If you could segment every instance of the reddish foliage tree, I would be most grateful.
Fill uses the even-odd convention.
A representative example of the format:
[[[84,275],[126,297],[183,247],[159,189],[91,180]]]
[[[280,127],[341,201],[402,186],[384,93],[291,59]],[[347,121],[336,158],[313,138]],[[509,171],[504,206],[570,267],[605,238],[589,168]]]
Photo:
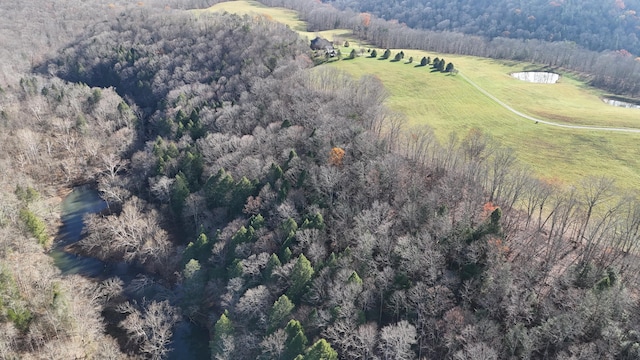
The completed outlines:
[[[362,20],[362,25],[365,25],[363,26],[368,27],[370,25],[371,21],[371,14],[364,12],[366,13],[361,13],[360,16]]]
[[[342,162],[345,155],[345,151],[342,149],[338,147],[334,147],[331,151],[329,157],[329,164],[333,165],[338,166],[342,165]]]

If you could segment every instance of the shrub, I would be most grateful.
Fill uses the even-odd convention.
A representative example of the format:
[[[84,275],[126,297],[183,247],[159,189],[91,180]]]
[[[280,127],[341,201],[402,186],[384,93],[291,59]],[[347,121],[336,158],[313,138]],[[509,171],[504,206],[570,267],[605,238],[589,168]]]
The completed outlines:
[[[44,221],[36,216],[33,212],[26,208],[22,208],[20,211],[20,216],[21,220],[25,223],[27,229],[37,240],[39,244],[44,246],[47,245],[49,238]]]

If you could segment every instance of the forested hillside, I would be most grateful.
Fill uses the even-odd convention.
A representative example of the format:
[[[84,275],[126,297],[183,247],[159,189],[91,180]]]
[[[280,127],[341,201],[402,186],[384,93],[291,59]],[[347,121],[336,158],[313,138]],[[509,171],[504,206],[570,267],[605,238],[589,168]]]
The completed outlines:
[[[329,68],[313,66],[308,44],[285,26],[261,17],[201,14],[152,5],[94,10],[106,19],[69,32],[29,70],[7,69],[0,93],[0,235],[0,358],[167,358],[172,347],[171,334],[180,318],[202,326],[208,333],[211,359],[356,359],[639,358],[640,350],[636,289],[640,203],[632,196],[621,199],[609,179],[589,178],[571,188],[533,178],[509,151],[477,129],[440,145],[427,127],[405,132],[402,116],[384,108],[385,89],[374,76],[353,79]],[[61,275],[45,254],[57,225],[56,191],[82,183],[94,185],[109,205],[103,213],[87,216],[84,238],[71,250],[112,263],[126,262],[139,271],[136,277],[100,279]],[[128,298],[135,292],[153,294],[139,302]]]
[[[625,201],[607,211],[614,188],[606,179],[586,179],[583,185],[567,192],[531,178],[515,165],[512,153],[490,142],[479,130],[440,147],[428,132],[409,137],[400,136],[401,117],[381,107],[385,95],[381,85],[373,78],[354,80],[324,68],[312,69],[307,48],[292,32],[263,18],[204,16],[198,17],[123,18],[115,25],[67,49],[52,63],[60,77],[93,85],[113,86],[144,111],[144,144],[131,157],[130,166],[116,177],[111,205],[120,210],[107,217],[89,218],[89,236],[80,243],[85,252],[107,259],[124,258],[166,278],[180,273],[174,295],[183,315],[210,328],[212,357],[221,358],[336,358],[401,358],[434,357],[477,358],[481,352],[490,357],[612,356],[632,353],[634,318],[619,271],[636,274],[622,251],[632,251],[634,222],[612,221],[614,215],[634,214],[636,203]],[[146,234],[132,239],[120,230],[139,209],[172,235]],[[524,213],[511,208],[514,204],[526,204]],[[541,205],[551,206],[551,214],[539,212]]]
[[[322,2],[331,4],[341,9],[352,9],[359,12],[367,12],[387,20],[397,20],[412,28],[417,28],[442,31],[452,31],[495,38],[500,37],[523,39],[537,39],[547,41],[569,41],[594,51],[611,50],[625,50],[640,56],[640,19],[636,13],[640,8],[640,3],[635,0],[550,1],[546,0],[522,1],[505,0],[495,1],[475,1],[463,0],[455,1],[433,0],[393,1],[371,0],[360,1],[346,0],[326,0]]]
[[[122,284],[115,279],[101,283],[76,275],[62,276],[47,253],[58,234],[61,213],[60,202],[71,186],[81,183],[92,183],[129,151],[137,137],[138,118],[122,98],[112,89],[90,88],[86,85],[69,83],[47,74],[36,74],[31,69],[71,42],[92,24],[115,18],[121,11],[149,11],[157,5],[152,2],[131,7],[126,2],[114,1],[110,5],[87,2],[60,2],[45,4],[39,1],[2,1],[0,6],[3,19],[0,26],[0,108],[0,359],[17,359],[128,358],[124,342],[120,345],[113,337],[106,335],[105,319],[102,312],[108,299],[122,289]]]
[[[2,174],[0,178],[2,204],[0,208],[0,285],[0,358],[14,359],[33,353],[49,354],[54,358],[94,357],[99,353],[108,358],[120,352],[113,340],[104,335],[101,312],[104,299],[108,296],[103,287],[78,276],[61,277],[44,250],[49,249],[57,230],[55,226],[59,220],[59,201],[57,191],[64,195],[64,187],[74,183],[91,181],[105,169],[110,157],[119,155],[130,146],[135,136],[135,118],[121,98],[110,89],[91,89],[84,85],[69,84],[60,80],[31,75],[22,79],[19,83],[0,91],[0,99],[2,136],[0,142]]]

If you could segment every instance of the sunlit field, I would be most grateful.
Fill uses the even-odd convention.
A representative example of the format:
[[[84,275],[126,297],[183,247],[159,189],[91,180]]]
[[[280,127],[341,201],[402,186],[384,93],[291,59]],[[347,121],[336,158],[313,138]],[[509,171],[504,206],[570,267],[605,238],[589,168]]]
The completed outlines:
[[[618,186],[627,189],[640,188],[640,149],[637,144],[640,139],[640,133],[628,133],[559,128],[525,119],[509,111],[476,89],[461,76],[431,71],[431,67],[417,67],[422,56],[443,58],[476,84],[516,110],[539,119],[565,124],[613,127],[640,128],[640,110],[613,107],[602,102],[601,97],[605,95],[573,78],[570,74],[563,74],[557,84],[536,84],[517,80],[509,75],[513,72],[540,69],[537,65],[403,49],[405,58],[398,62],[370,58],[368,52],[371,48],[350,37],[348,30],[333,30],[320,33],[310,33],[294,11],[280,8],[270,8],[254,1],[232,1],[218,4],[206,11],[226,11],[231,13],[261,15],[286,24],[309,40],[318,35],[338,43],[343,58],[322,66],[333,66],[357,77],[367,74],[377,76],[389,92],[388,107],[406,115],[407,127],[430,126],[441,141],[445,141],[453,131],[462,139],[471,128],[478,128],[487,133],[501,144],[514,149],[522,162],[531,167],[539,176],[571,184],[587,176],[609,176],[615,178]],[[356,49],[357,59],[345,60],[352,49]],[[392,49],[391,59],[402,49]],[[341,46],[346,39],[351,45],[347,48]],[[385,49],[377,49],[379,57]],[[411,56],[414,62],[407,63]]]

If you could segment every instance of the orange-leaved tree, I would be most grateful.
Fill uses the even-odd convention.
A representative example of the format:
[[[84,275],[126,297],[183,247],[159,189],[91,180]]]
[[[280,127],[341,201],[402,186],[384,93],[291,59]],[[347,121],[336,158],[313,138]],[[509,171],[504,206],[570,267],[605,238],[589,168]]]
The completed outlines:
[[[333,165],[338,166],[342,165],[342,162],[345,155],[345,151],[341,148],[337,147],[335,147],[331,149],[329,157],[329,164]]]
[[[491,213],[499,207],[492,202],[486,202],[483,206],[483,218],[488,218],[491,214]]]
[[[364,12],[365,13],[361,13],[360,16],[362,21],[362,25],[366,27],[367,27],[370,25],[371,21],[371,14]]]

